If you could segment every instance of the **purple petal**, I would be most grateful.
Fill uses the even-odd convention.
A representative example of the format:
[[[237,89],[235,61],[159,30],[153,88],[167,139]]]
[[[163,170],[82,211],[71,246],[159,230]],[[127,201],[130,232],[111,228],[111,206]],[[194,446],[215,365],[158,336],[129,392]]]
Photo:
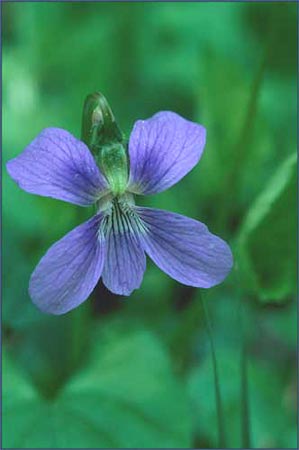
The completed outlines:
[[[151,194],[163,191],[173,185],[186,175],[198,162],[202,154],[205,144],[206,132],[204,127],[195,123],[189,121],[172,112],[159,112],[151,118],[147,120],[140,120],[135,123],[129,142],[130,171],[129,184],[129,188],[133,193]]]
[[[137,225],[132,217],[114,209],[110,218],[106,235],[107,252],[102,276],[103,282],[110,291],[116,294],[129,296],[133,290],[138,288],[141,284],[146,266],[146,258],[139,239]]]
[[[101,275],[103,267],[105,254],[105,245],[103,237],[99,232],[102,215],[97,215],[81,225],[75,228],[50,248],[41,260],[31,276],[29,290],[30,295],[34,303],[44,312],[55,314],[62,314],[67,312],[81,304],[91,293],[98,281]]]
[[[231,270],[233,263],[232,253],[229,247],[223,240],[209,232],[207,227],[203,224],[195,220],[176,214],[161,210],[146,208],[136,208],[137,212],[143,221],[148,231],[142,235],[142,244],[145,251],[157,265],[161,269],[173,278],[184,284],[197,287],[209,288],[217,284],[221,283]]]
[[[87,206],[93,204],[97,199],[102,191],[107,188],[107,184],[103,176],[100,172],[91,153],[85,144],[77,139],[68,132],[62,129],[54,128],[48,128],[43,130],[21,154],[7,163],[7,170],[9,174],[18,185],[26,191],[35,194],[55,198],[83,206]]]

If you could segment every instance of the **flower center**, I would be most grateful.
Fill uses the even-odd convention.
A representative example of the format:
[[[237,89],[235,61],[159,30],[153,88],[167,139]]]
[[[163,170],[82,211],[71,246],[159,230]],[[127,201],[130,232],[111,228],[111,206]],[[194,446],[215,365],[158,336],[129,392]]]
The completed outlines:
[[[113,194],[109,194],[98,202],[98,211],[104,212],[104,217],[101,226],[101,232],[105,236],[109,233],[119,234],[130,233],[135,235],[146,232],[146,228],[136,211],[134,207],[135,203],[133,195],[127,192],[125,194],[118,196],[113,196]]]

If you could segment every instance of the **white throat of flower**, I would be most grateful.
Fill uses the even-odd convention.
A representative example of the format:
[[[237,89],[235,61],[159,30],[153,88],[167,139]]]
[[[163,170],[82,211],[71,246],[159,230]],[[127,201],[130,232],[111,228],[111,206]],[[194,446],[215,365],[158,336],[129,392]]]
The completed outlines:
[[[134,196],[130,193],[127,192],[119,196],[116,196],[111,193],[100,199],[97,204],[97,211],[104,213],[99,232],[100,235],[105,237],[111,232],[114,234],[119,234],[130,233],[136,236],[140,234],[145,234],[147,230],[146,226],[139,216],[136,210]]]

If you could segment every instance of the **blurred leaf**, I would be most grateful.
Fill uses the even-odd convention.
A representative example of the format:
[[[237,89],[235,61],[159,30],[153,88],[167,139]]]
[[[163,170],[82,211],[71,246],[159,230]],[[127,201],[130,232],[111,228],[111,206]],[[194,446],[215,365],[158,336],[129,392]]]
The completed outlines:
[[[12,328],[18,328],[26,326],[30,326],[41,319],[42,315],[29,299],[28,288],[30,273],[30,265],[32,261],[32,252],[27,249],[32,250],[32,241],[24,241],[27,245],[26,252],[19,237],[23,235],[19,231],[16,222],[8,220],[7,213],[3,218],[3,223],[5,227],[3,231],[3,259],[5,263],[3,267],[3,290],[2,313],[3,325]]]
[[[296,315],[297,307],[297,301],[293,301],[288,304],[286,304],[279,308],[275,308],[269,311],[267,307],[266,311],[261,311],[261,322],[268,335],[275,341],[280,343],[281,346],[285,345],[287,350],[290,352],[296,352],[297,344],[297,313]],[[277,355],[277,346],[272,351]]]
[[[252,430],[253,448],[296,448],[296,402],[289,402],[284,380],[279,376],[278,371],[267,365],[253,360],[249,366],[249,398],[250,422]],[[214,448],[217,443],[217,428],[210,425],[216,423],[216,415],[212,366],[210,357],[206,357],[199,366],[192,371],[189,381],[189,389],[190,397],[193,402],[194,414],[194,427],[197,431],[199,438]],[[238,351],[234,352],[226,350],[219,353],[220,380],[225,412],[228,443],[228,448],[240,448],[240,427],[241,423],[240,412],[240,355]]]
[[[279,301],[294,293],[296,288],[296,212],[297,208],[296,193],[296,164],[297,158],[294,153],[281,165],[264,190],[251,207],[244,221],[240,234],[241,269],[251,271],[252,280],[261,299],[265,301]]]
[[[172,373],[168,358],[164,350],[154,336],[144,331],[128,331],[121,335],[117,330],[109,331],[102,340],[95,340],[96,346],[89,367],[73,377],[54,399],[43,399],[15,367],[5,358],[3,363],[5,394],[3,401],[3,435],[5,447],[92,448],[165,448],[178,447],[189,448],[191,444],[191,419],[189,415],[186,396]]]
[[[280,77],[296,73],[297,61],[297,51],[296,42],[294,38],[297,28],[297,24],[298,18],[295,3],[289,2],[278,2],[272,4],[270,8],[268,4],[260,3],[247,4],[243,10],[244,16],[244,28],[250,30],[251,34],[250,39],[251,42],[259,43],[266,38],[271,42],[272,51],[268,63],[270,69],[274,72],[278,72]],[[281,35],[286,38],[281,39]]]

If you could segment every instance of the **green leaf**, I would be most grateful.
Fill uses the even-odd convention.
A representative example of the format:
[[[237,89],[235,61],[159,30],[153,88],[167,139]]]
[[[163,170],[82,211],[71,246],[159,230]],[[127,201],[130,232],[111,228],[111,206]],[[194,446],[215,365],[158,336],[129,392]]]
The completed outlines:
[[[253,448],[296,448],[296,411],[295,376],[287,381],[277,371],[277,366],[256,360],[249,361],[248,373],[249,389],[249,408],[252,443]],[[193,402],[194,414],[194,427],[201,441],[206,442],[211,449],[217,447],[217,429],[214,425],[217,419],[215,406],[213,376],[211,359],[209,355],[191,372],[188,385],[190,397]],[[227,437],[227,444],[229,448],[240,448],[241,444],[240,371],[240,354],[238,350],[223,350],[219,355],[219,370],[224,408],[226,429],[229,430]]]
[[[240,234],[241,269],[246,270],[251,274],[253,285],[261,300],[268,301],[280,301],[296,292],[296,218],[297,214],[296,187],[296,155],[292,154],[281,166],[252,206],[243,224]]]
[[[43,399],[37,391],[5,357],[3,367],[4,371],[3,426],[3,434],[4,446],[10,448],[147,448],[167,448],[176,447],[189,448],[191,444],[191,419],[189,413],[187,398],[182,388],[173,375],[168,357],[163,348],[153,335],[145,331],[136,330],[121,332],[112,326],[110,331],[95,338],[96,347],[88,367],[73,377],[54,399]]]

